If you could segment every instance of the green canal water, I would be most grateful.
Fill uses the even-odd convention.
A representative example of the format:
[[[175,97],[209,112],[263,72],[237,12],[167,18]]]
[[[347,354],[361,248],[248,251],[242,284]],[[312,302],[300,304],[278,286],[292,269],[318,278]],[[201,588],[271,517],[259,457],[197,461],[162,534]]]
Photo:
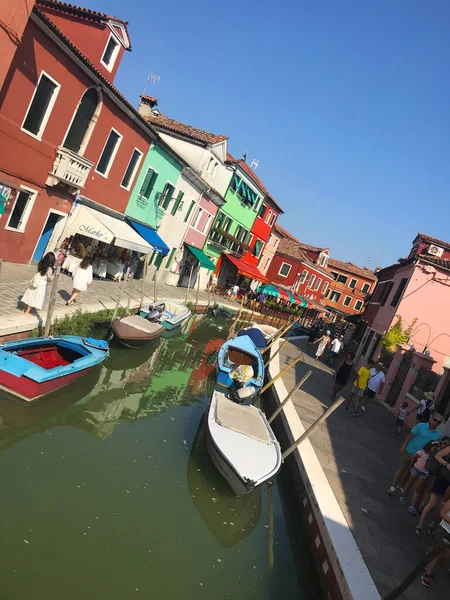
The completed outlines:
[[[152,347],[135,351],[112,346],[110,358],[100,368],[73,385],[28,407],[0,395],[0,471],[1,475],[0,600],[122,600],[132,598],[181,599],[315,599],[321,596],[304,533],[296,529],[283,509],[289,501],[289,489],[278,481],[273,488],[274,510],[274,569],[269,568],[269,521],[267,492],[259,490],[244,498],[235,498],[216,471],[206,452],[202,417],[208,406],[207,378],[214,366],[215,353],[226,336],[226,321],[204,319],[188,323],[185,331]]]

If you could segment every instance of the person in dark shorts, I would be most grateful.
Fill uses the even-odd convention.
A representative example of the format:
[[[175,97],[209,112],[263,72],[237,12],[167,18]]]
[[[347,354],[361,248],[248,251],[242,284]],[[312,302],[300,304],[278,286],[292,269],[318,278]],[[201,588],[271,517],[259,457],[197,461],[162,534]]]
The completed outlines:
[[[332,397],[333,399],[347,383],[351,372],[353,368],[353,360],[354,356],[352,353],[348,353],[345,360],[336,371],[334,377],[334,383]]]
[[[448,500],[441,507],[439,515],[442,519],[438,529],[436,539],[426,552],[429,553],[435,550],[437,544],[443,543],[443,550],[434,558],[430,561],[421,577],[422,584],[426,587],[430,587],[434,580],[434,571],[438,563],[450,559],[450,500]]]
[[[397,436],[399,435],[404,425],[406,416],[407,416],[408,412],[408,407],[409,405],[407,401],[404,401],[398,411],[396,419],[393,428],[393,433]]]

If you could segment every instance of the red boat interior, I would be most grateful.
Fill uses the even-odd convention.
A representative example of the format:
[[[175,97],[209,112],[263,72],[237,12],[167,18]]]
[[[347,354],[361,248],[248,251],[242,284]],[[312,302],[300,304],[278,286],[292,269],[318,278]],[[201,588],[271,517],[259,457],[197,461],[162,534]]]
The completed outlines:
[[[47,370],[73,363],[77,359],[82,357],[83,355],[72,349],[54,344],[53,345],[39,346],[32,346],[13,352],[17,355]]]

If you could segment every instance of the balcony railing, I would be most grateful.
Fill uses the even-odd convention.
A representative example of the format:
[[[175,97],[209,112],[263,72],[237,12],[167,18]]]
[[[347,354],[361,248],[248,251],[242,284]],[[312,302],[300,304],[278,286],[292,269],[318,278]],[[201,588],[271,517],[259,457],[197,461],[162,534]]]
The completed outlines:
[[[53,165],[52,170],[49,174],[46,184],[50,186],[54,186],[60,183],[65,184],[69,189],[69,193],[76,194],[85,186],[87,179],[94,164],[90,161],[70,150],[60,146],[57,150],[57,155]]]

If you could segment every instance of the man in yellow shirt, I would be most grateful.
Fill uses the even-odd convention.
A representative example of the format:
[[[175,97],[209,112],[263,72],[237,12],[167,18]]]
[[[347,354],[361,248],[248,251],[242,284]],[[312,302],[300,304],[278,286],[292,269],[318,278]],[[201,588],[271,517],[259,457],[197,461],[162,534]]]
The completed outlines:
[[[370,369],[375,366],[375,362],[371,360],[367,362],[367,366],[362,366],[359,370],[357,374],[356,380],[354,382],[350,398],[346,403],[345,408],[347,410],[349,410],[351,403],[354,398],[355,402],[355,409],[351,416],[359,416],[358,409],[367,387],[370,374]]]

